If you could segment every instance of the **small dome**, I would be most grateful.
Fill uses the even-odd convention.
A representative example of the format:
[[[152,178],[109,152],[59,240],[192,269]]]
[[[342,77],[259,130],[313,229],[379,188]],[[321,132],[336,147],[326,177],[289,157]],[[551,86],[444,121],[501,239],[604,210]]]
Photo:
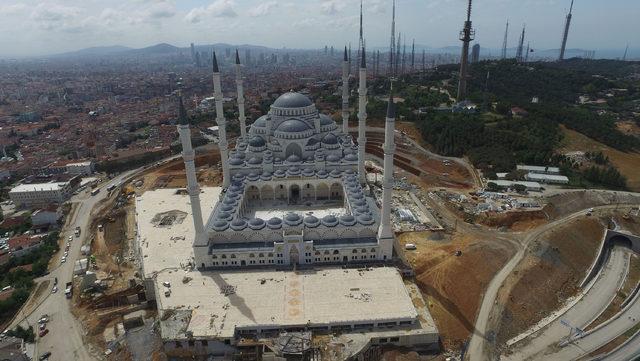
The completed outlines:
[[[309,125],[303,121],[299,119],[289,119],[279,124],[275,131],[281,132],[292,133],[304,132],[310,129]]]
[[[297,163],[301,162],[301,159],[298,155],[294,154],[293,154],[286,158],[286,160],[287,162],[292,163]]]
[[[227,205],[234,206],[237,204],[237,200],[231,198],[227,198],[222,202]]]
[[[306,146],[312,146],[318,143],[318,140],[315,138],[310,138],[307,142]]]
[[[326,159],[327,161],[332,162],[338,162],[340,161],[340,157],[339,156],[334,154],[331,154],[326,157]]]
[[[231,220],[232,216],[230,213],[226,212],[219,212],[216,217],[217,219],[226,220]]]
[[[230,225],[233,230],[239,231],[247,227],[247,222],[241,219],[236,219],[230,223],[232,224]]]
[[[344,159],[347,161],[358,161],[358,156],[354,154],[347,154]]]
[[[257,181],[260,177],[261,176],[257,173],[255,172],[251,172],[247,177],[248,180],[253,181]]]
[[[319,115],[320,119],[320,124],[321,126],[334,124],[335,123],[333,119],[329,116],[325,114],[321,114]]]
[[[254,165],[261,164],[263,160],[258,157],[253,157],[248,160],[248,164],[252,164]]]
[[[226,230],[229,226],[229,224],[227,221],[221,220],[217,220],[219,221],[215,221],[212,228],[217,231],[222,231]]]
[[[257,148],[265,146],[266,143],[265,142],[263,138],[259,136],[253,136],[249,141],[249,145],[253,147],[257,147]]]
[[[267,221],[267,226],[271,229],[277,229],[281,228],[282,224],[282,220],[279,218],[273,217]]]
[[[340,217],[339,222],[343,225],[347,226],[351,226],[355,224],[356,222],[356,218],[351,215],[344,215]]]
[[[323,178],[327,178],[329,174],[326,170],[322,169],[323,170],[318,171],[316,175],[318,176],[316,177],[323,179]]]
[[[233,210],[235,208],[231,206],[226,204],[223,204],[220,208],[221,211],[225,212],[229,212]]]
[[[300,175],[301,172],[299,167],[294,166],[290,168],[287,171],[288,174],[294,176]]]
[[[286,176],[286,172],[284,170],[280,169],[279,169],[275,171],[273,175],[278,178],[281,178]]]
[[[312,215],[310,215],[304,218],[304,222],[305,226],[312,228],[317,227],[319,224],[320,226],[320,220],[316,217]]]
[[[260,179],[264,180],[266,181],[271,180],[272,176],[271,172],[265,171],[260,175]]]
[[[340,177],[342,172],[336,169],[332,170],[329,174],[331,177],[336,178]]]
[[[302,224],[302,219],[299,214],[294,213],[290,213],[285,216],[284,220],[287,225],[294,226],[299,225],[301,222]]]
[[[242,182],[244,181],[246,177],[242,174],[235,174],[232,178],[233,180],[238,182]]]
[[[329,227],[333,227],[337,225],[338,224],[338,220],[335,216],[331,215],[328,215],[322,218],[322,224]]]
[[[343,172],[347,175],[348,175],[352,176],[351,178],[351,179],[355,179],[355,177],[353,177],[353,176],[355,173],[356,172],[352,169],[348,169]]]
[[[374,223],[374,221],[370,214],[363,214],[359,216],[358,217],[357,219],[360,224],[366,225],[370,225]]]
[[[278,97],[273,104],[274,107],[285,108],[298,108],[305,107],[309,106],[313,104],[311,100],[306,96],[302,94],[298,93],[291,92],[287,92]]]
[[[356,199],[351,202],[353,206],[360,207],[366,206],[367,204],[365,200],[363,199]]]
[[[325,144],[331,145],[338,144],[338,138],[332,133],[328,133],[327,136],[326,134],[322,140],[322,143]]]
[[[238,166],[243,164],[244,163],[243,160],[237,157],[236,157],[229,159],[229,164],[231,165]]]
[[[263,220],[259,218],[252,218],[248,223],[249,227],[254,230],[258,230],[264,228],[265,224],[264,220]]]
[[[306,168],[302,171],[302,175],[308,177],[314,176],[315,172],[313,169],[309,168]]]

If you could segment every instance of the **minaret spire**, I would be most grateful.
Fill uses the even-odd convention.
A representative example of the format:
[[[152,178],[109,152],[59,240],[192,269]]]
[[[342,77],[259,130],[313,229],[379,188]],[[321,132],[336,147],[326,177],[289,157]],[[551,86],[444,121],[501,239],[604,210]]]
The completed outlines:
[[[245,107],[243,85],[243,79],[241,73],[241,66],[239,54],[238,49],[236,49],[236,59],[235,66],[236,76],[237,98],[239,113],[239,124],[241,133],[240,138],[246,140],[247,135],[246,132],[246,126]]]
[[[381,254],[383,259],[387,260],[391,259],[393,250],[394,236],[391,223],[391,199],[393,187],[394,158],[395,146],[394,140],[395,124],[395,108],[392,84],[391,86],[387,109],[385,124],[385,141],[383,147],[384,155],[383,170],[384,174],[383,179],[383,192],[381,206],[381,218],[377,236]]]
[[[213,53],[213,74],[214,92],[216,111],[216,121],[218,125],[219,139],[219,147],[221,159],[221,164],[223,172],[223,187],[229,186],[230,182],[230,178],[228,156],[228,145],[226,137],[226,120],[224,116],[223,103],[223,96],[221,88],[221,77],[215,51]]]
[[[391,33],[390,41],[389,56],[389,69],[388,73],[389,77],[394,75],[394,70],[395,48],[396,44],[395,39],[395,0],[393,0],[392,14]]]
[[[347,54],[347,47],[345,46],[343,63],[342,66],[342,109],[343,131],[345,135],[349,134],[348,128],[349,110],[349,76],[350,58]]]
[[[179,91],[178,96],[179,117],[177,126],[182,148],[182,156],[184,161],[187,180],[187,191],[189,195],[193,219],[195,236],[193,242],[193,246],[207,246],[207,241],[203,223],[202,213],[199,195],[200,195],[200,189],[197,180],[194,161],[195,153],[192,147],[191,138],[191,133],[186,111],[183,102],[182,95]]]
[[[358,91],[359,95],[358,104],[358,136],[357,140],[358,144],[358,174],[360,183],[366,183],[365,158],[366,136],[366,121],[367,115],[366,111],[367,99],[367,89],[366,82],[367,78],[366,59],[366,52],[364,47],[362,47],[361,54],[361,61],[359,71],[359,87]]]

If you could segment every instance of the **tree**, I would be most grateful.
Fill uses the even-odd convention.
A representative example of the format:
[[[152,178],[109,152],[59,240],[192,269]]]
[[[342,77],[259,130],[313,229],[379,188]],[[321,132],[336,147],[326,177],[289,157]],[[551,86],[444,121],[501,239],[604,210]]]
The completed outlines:
[[[500,187],[494,182],[488,182],[487,187],[486,187],[488,191],[493,191],[491,192],[499,191],[500,189]]]
[[[526,186],[525,186],[521,184],[514,184],[513,187],[516,192],[521,193],[525,193],[526,191]]]

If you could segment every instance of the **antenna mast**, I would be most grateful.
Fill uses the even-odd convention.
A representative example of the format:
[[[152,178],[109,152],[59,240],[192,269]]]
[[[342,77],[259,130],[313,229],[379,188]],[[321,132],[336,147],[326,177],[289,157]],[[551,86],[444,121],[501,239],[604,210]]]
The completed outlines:
[[[475,32],[472,28],[472,23],[470,19],[472,7],[472,0],[468,0],[467,17],[463,29],[460,33],[460,39],[463,43],[463,44],[460,62],[460,71],[457,98],[458,101],[462,101],[466,97],[468,77],[469,44],[475,38]]]
[[[564,58],[566,46],[569,30],[572,17],[572,14],[573,0],[571,2],[569,12],[566,17],[566,20],[564,30],[561,47],[560,51],[559,60],[560,61],[564,60]]]
[[[507,21],[504,36],[501,58],[504,59],[506,59],[507,55],[507,45],[508,35],[509,23],[507,19]]]

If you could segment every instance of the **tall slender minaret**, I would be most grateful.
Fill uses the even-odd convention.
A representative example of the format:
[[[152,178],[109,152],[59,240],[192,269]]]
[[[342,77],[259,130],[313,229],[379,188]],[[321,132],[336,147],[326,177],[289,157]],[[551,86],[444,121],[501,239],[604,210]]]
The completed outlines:
[[[190,198],[190,202],[193,218],[195,237],[193,241],[193,246],[201,246],[206,245],[207,241],[204,230],[203,220],[200,199],[200,189],[197,180],[194,161],[195,153],[192,147],[190,128],[183,102],[181,93],[179,95],[179,118],[177,128],[182,147],[182,156],[184,161],[187,180],[187,190]]]
[[[343,128],[343,132],[348,135],[349,133],[348,129],[349,109],[348,111],[349,103],[349,61],[347,53],[347,48],[345,45],[344,54],[342,69],[342,110]]]
[[[415,70],[415,39],[413,39],[412,42],[411,60],[411,72],[413,73]]]
[[[401,59],[401,46],[402,34],[400,33],[399,32],[396,46],[395,65],[394,70],[394,74],[396,77],[399,73],[399,67]]]
[[[390,41],[389,66],[388,74],[389,76],[393,76],[395,75],[394,71],[395,49],[396,44],[395,41],[395,0],[393,0],[392,14],[391,35]]]
[[[239,124],[241,133],[240,138],[246,140],[246,126],[245,107],[244,98],[243,83],[243,79],[241,73],[241,66],[239,54],[236,48],[236,57],[235,68],[236,74],[237,98],[239,113]]]
[[[360,13],[359,34],[358,55],[358,61],[360,61],[360,57],[364,55],[361,53],[361,49],[365,47],[364,43],[363,30],[363,0],[361,0],[360,3]]]
[[[571,2],[569,12],[566,17],[566,19],[560,51],[559,60],[560,61],[564,60],[565,51],[567,42],[570,25],[572,17],[572,14],[573,0]]]
[[[358,136],[357,140],[358,144],[358,168],[359,180],[362,184],[366,182],[365,161],[366,133],[366,121],[367,115],[366,111],[367,99],[367,90],[366,81],[367,77],[366,66],[366,52],[364,46],[361,50],[362,54],[359,71],[359,87],[358,91],[359,95],[358,106]]]
[[[516,53],[516,61],[519,62],[523,62],[524,58],[523,57],[523,50],[525,35],[526,25],[523,25],[523,27],[519,42]]]
[[[228,145],[226,137],[226,122],[223,111],[223,96],[221,88],[221,78],[216,55],[214,50],[213,55],[213,74],[214,92],[216,111],[216,121],[218,125],[219,141],[219,147],[221,159],[221,163],[223,172],[223,187],[229,186],[230,182],[228,155]]]
[[[393,97],[393,89],[391,89],[389,97],[385,125],[385,141],[383,146],[384,156],[383,169],[384,167],[383,186],[383,191],[381,207],[381,218],[377,236],[383,259],[391,259],[393,250],[394,236],[391,223],[391,200],[393,187],[394,159],[395,146],[394,142],[395,122],[395,107]]]

